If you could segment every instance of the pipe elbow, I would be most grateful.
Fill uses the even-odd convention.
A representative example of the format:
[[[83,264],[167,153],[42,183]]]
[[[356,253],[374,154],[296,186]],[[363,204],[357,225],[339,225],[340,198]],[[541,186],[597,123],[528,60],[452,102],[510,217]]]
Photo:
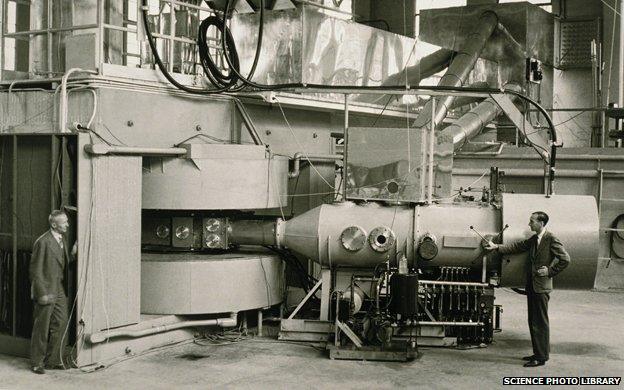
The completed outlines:
[[[288,173],[288,177],[291,178],[296,178],[299,176],[300,172],[300,162],[303,155],[301,152],[298,152],[294,154],[293,159],[294,163],[293,166],[293,170]]]
[[[217,319],[217,322],[216,322],[218,326],[227,328],[236,327],[237,323],[237,313],[231,313],[229,318],[221,318]]]

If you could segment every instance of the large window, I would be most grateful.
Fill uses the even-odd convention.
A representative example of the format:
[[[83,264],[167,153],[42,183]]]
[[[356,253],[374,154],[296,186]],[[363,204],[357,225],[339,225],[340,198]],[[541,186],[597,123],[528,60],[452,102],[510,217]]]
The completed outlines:
[[[83,56],[93,56],[95,65],[105,63],[135,67],[153,67],[153,57],[139,27],[140,11],[140,0],[0,0],[2,22],[1,59],[2,78],[53,77],[65,72],[67,51],[76,48],[76,43],[80,41]],[[193,74],[201,72],[196,47],[196,37],[200,21],[213,13],[202,0],[149,0],[148,21],[158,46],[160,56],[170,72]],[[215,58],[220,58],[217,31],[208,31],[208,46]],[[94,37],[89,41],[88,36]]]

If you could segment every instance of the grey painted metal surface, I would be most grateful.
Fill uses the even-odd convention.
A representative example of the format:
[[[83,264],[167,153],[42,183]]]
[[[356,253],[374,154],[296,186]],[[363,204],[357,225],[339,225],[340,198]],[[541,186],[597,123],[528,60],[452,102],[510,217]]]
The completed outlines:
[[[159,254],[143,253],[141,265],[141,312],[153,314],[197,314],[235,312],[263,308],[280,303],[282,299],[284,286],[282,280],[283,264],[278,256],[267,253],[244,252],[220,255],[180,254]]]
[[[92,189],[94,193],[91,202],[92,213],[89,217],[88,224],[79,226],[90,232],[83,246],[88,250],[80,252],[87,255],[91,268],[94,311],[93,325],[94,329],[112,328],[139,322],[140,310],[140,291],[141,189],[141,157],[96,157],[91,159]]]
[[[419,242],[425,235],[429,235],[434,239],[438,249],[438,255],[430,261],[423,262],[424,264],[434,266],[456,266],[474,268],[480,268],[484,252],[481,246],[481,238],[469,228],[472,226],[483,235],[495,235],[501,230],[500,212],[489,205],[459,203],[461,204],[446,204],[426,206],[417,206],[415,210],[415,241]]]
[[[190,158],[150,158],[144,166],[143,175],[143,198],[142,207],[146,209],[191,210],[256,209],[284,207],[288,205],[287,191],[288,169],[288,158],[269,155],[264,146],[211,144],[193,144],[188,146]]]
[[[624,260],[620,259],[611,252],[611,234],[608,230],[619,215],[624,214],[624,201],[621,196],[624,189],[624,174],[620,174],[624,157],[623,149],[569,148],[563,147],[558,154],[558,168],[556,193],[560,195],[589,195],[595,198],[600,218],[600,232],[597,238],[599,247],[597,272],[594,287],[599,290],[624,289]],[[472,187],[472,195],[479,196],[482,186],[488,186],[489,170],[494,165],[506,173],[502,181],[504,190],[508,192],[540,194],[544,192],[543,162],[532,148],[521,148],[505,147],[498,156],[466,156],[459,153],[454,157],[453,189]]]
[[[560,239],[564,245],[572,260],[569,266],[554,279],[555,288],[559,287],[574,288],[593,288],[598,262],[598,247],[599,225],[598,212],[595,198],[591,196],[555,195],[549,198],[543,195],[523,194],[503,194],[502,223],[510,225],[503,235],[503,240],[505,244],[521,239],[526,239],[533,234],[528,227],[528,221],[531,214],[536,211],[544,211],[551,217],[546,228]],[[511,287],[524,287],[526,272],[525,266],[528,253],[503,257],[501,285]]]

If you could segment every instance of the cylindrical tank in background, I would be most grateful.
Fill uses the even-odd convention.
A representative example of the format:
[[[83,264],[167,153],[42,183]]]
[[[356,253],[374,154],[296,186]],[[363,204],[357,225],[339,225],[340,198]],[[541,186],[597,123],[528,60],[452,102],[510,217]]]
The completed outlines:
[[[29,35],[29,66],[28,70],[31,78],[43,78],[47,76],[46,72],[48,71],[48,53],[47,40],[48,38],[46,34]],[[48,21],[47,8],[47,2],[41,0],[30,2],[30,30],[42,30],[47,28]]]

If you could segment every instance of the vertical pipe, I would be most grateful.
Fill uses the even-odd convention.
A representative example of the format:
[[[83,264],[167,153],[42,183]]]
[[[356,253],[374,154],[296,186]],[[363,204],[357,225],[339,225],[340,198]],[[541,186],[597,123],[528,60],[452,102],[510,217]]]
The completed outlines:
[[[484,255],[482,261],[482,283],[486,283],[487,264],[487,255]]]
[[[104,45],[104,0],[98,0],[97,19],[98,32],[97,41],[98,46],[97,61],[97,66],[99,70],[99,74],[102,74],[103,68],[102,64],[105,62]]]
[[[321,274],[322,283],[321,298],[320,315],[319,319],[322,321],[329,321],[329,305],[331,290],[331,269],[322,269]]]
[[[344,140],[343,163],[343,179],[342,177],[343,183],[343,201],[347,200],[346,199],[347,191],[347,174],[348,152],[348,138],[349,116],[349,94],[345,94],[344,97]]]
[[[52,34],[50,30],[53,28],[53,0],[47,0],[47,30],[46,34],[47,38],[47,67],[48,77],[51,78],[53,77],[53,58],[52,54],[53,50],[53,45]],[[60,44],[60,38],[59,40],[59,46]]]
[[[46,37],[46,33],[41,33],[29,36],[29,61],[28,70],[32,78],[40,78],[41,72],[47,72],[48,67],[47,60],[47,47],[44,41]],[[29,26],[30,30],[43,30],[47,29],[47,25],[43,23],[47,13],[47,8],[44,0],[30,1],[30,22]]]
[[[175,24],[176,22],[175,17],[174,2],[171,0],[169,1],[170,9],[170,21],[169,26],[170,30],[169,34],[170,38],[169,47],[169,53],[168,70],[171,74],[173,72],[174,56],[174,45],[177,43],[174,41],[175,35]],[[228,22],[224,20],[224,24]]]
[[[619,53],[618,76],[618,107],[624,107],[624,16],[624,0],[620,0],[620,4],[619,13],[620,17],[619,44]]]
[[[5,0],[0,0],[0,81],[4,79],[3,76],[5,66],[4,61],[4,54],[5,50],[4,43],[4,34],[6,26],[6,20],[7,20],[5,12]]]
[[[429,127],[429,135],[428,162],[428,166],[427,203],[430,204],[432,203],[433,189],[433,180],[434,150],[434,146],[435,134],[434,136],[435,128],[435,124],[434,120],[436,112],[436,98],[432,98],[432,113],[431,111],[432,118],[431,124]]]
[[[55,203],[56,198],[55,187],[55,175],[56,171],[55,169],[59,161],[60,156],[57,156],[56,152],[58,148],[59,141],[56,136],[52,135],[50,139],[51,141],[50,145],[51,151],[51,158],[50,163],[51,161],[50,174],[50,181],[51,185],[50,188],[50,210],[54,210],[56,202]]]
[[[18,254],[17,247],[18,243],[17,220],[17,198],[18,200],[17,191],[18,179],[17,170],[18,142],[17,135],[13,135],[13,145],[12,168],[12,189],[13,193],[12,206],[12,240],[13,258],[12,281],[12,335],[16,336],[17,332],[16,328],[17,302],[17,268]]]
[[[599,170],[598,168],[599,174],[599,182],[598,197],[597,201],[598,205],[598,216],[602,215],[601,212],[601,204],[603,197],[603,189],[604,181],[603,183],[604,177],[604,171],[601,167]]]
[[[421,126],[421,159],[419,172],[420,174],[420,202],[425,201],[425,175],[427,160],[426,152],[427,148],[427,139],[428,135],[427,126]]]
[[[596,40],[592,40],[590,44],[590,54],[592,74],[592,108],[598,108],[598,76],[599,72],[598,68],[597,47]],[[592,131],[590,139],[590,146],[595,147],[599,146],[600,142],[598,141],[601,137],[600,131],[600,127],[598,125],[598,120],[599,112],[592,112]]]

